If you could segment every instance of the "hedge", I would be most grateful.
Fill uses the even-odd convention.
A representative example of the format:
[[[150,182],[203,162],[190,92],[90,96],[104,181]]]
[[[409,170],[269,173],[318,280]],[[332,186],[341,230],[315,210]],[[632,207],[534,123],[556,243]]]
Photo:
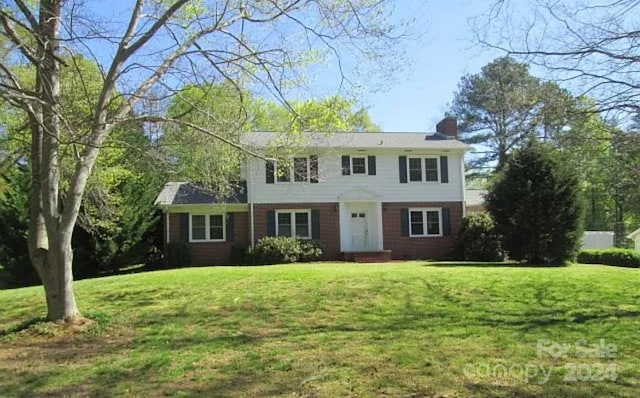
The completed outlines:
[[[630,249],[611,248],[613,249],[599,250],[585,250],[580,252],[577,258],[578,263],[591,264],[601,264],[625,267],[640,268],[640,252]]]

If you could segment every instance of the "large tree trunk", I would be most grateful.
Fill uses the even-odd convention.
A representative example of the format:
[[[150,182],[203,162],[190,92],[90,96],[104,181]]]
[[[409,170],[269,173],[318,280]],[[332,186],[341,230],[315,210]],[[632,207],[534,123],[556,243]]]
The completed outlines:
[[[36,81],[36,89],[42,101],[37,106],[37,118],[31,119],[32,143],[31,149],[32,183],[30,198],[30,226],[28,239],[30,258],[40,277],[45,290],[47,306],[47,319],[53,321],[68,321],[79,316],[73,290],[72,259],[71,239],[75,217],[63,217],[59,194],[60,171],[59,148],[61,123],[60,114],[60,83],[59,36],[62,6],[62,0],[40,0],[38,55],[40,60],[37,66]]]
[[[41,276],[46,295],[47,308],[48,310],[47,319],[52,320],[63,320],[68,321],[80,316],[76,305],[73,287],[72,264],[73,256],[71,246],[71,237],[70,233],[60,233],[59,235],[50,240],[50,247],[47,253],[46,263]]]

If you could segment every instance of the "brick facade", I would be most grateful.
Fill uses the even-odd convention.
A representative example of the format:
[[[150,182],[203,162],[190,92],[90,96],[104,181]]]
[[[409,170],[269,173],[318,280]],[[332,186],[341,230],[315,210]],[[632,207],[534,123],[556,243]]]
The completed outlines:
[[[243,243],[248,245],[250,241],[249,216],[248,212],[238,212],[234,213],[234,241],[218,242],[196,242],[190,243],[190,254],[193,265],[223,265],[231,263],[230,253],[232,245],[236,242],[241,244]],[[180,219],[181,213],[170,213],[170,242],[181,242],[181,226]]]
[[[408,202],[396,203],[383,203],[383,223],[384,245],[384,250],[391,250],[391,255],[393,259],[403,260],[408,259],[445,259],[450,257],[454,247],[455,237],[461,224],[463,211],[463,206],[462,202]],[[401,219],[400,214],[402,208],[426,208],[424,207],[443,208],[450,208],[450,217],[451,233],[449,236],[436,237],[416,237],[402,236],[401,231]]]
[[[302,209],[319,210],[320,226],[320,239],[323,244],[323,259],[328,260],[335,260],[339,258],[340,254],[340,233],[339,220],[338,203],[298,203],[294,204],[288,203],[282,203],[278,204],[254,204],[255,238],[256,242],[261,238],[267,235],[267,212],[270,211],[286,209]]]
[[[383,203],[382,222],[383,226],[384,250],[391,250],[391,258],[399,260],[414,259],[445,259],[451,256],[456,235],[461,223],[464,205],[460,202],[395,202],[393,203]],[[289,209],[301,209],[320,210],[320,238],[324,247],[323,260],[337,260],[342,258],[340,250],[340,232],[338,203],[281,203],[279,204],[254,204],[255,242],[267,235],[267,212],[276,210]],[[426,208],[424,207],[443,208],[450,208],[450,215],[451,235],[438,237],[414,237],[402,236],[400,211],[404,208]],[[194,265],[222,265],[231,263],[230,258],[231,247],[235,242],[249,244],[251,239],[250,235],[249,212],[234,213],[234,242],[203,242],[190,244],[192,261]],[[181,232],[180,213],[170,213],[170,242],[181,242]]]

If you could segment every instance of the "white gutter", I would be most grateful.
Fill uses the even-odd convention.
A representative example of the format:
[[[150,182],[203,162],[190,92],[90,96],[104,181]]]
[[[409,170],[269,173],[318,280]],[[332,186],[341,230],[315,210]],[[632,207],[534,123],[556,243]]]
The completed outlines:
[[[254,214],[253,191],[253,177],[251,167],[251,162],[254,158],[249,158],[246,164],[247,164],[247,198],[249,205],[250,215],[250,242],[252,250],[255,246],[255,219]]]

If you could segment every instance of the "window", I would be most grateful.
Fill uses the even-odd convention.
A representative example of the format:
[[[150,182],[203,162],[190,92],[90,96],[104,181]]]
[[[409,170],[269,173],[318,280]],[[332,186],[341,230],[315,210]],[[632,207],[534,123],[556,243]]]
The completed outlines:
[[[420,158],[409,158],[409,177],[410,181],[422,181],[422,159]]]
[[[309,170],[308,171],[309,163],[307,157],[294,157],[293,161],[294,177],[294,182],[305,182],[308,180]]]
[[[352,174],[366,174],[366,158],[364,157],[353,157],[351,158],[352,164]]]
[[[409,209],[409,220],[410,236],[414,237],[427,236],[442,236],[441,225],[441,209]]]
[[[408,168],[409,181],[414,182],[439,182],[439,165],[438,158],[434,157],[428,157],[426,158],[409,158],[407,166]],[[424,180],[423,177],[423,169],[424,171]]]
[[[287,161],[277,162],[277,182],[290,182],[290,177],[291,173],[290,166]]]
[[[311,225],[310,221],[311,219],[309,210],[279,210],[276,214],[276,236],[294,236],[300,238],[307,239],[311,238]]]
[[[310,164],[309,157],[303,156],[298,157],[294,157],[288,160],[280,160],[276,162],[276,182],[280,183],[301,182],[309,182],[310,170]]]
[[[438,171],[438,158],[425,158],[425,180],[428,182],[437,182],[439,174]]]
[[[200,214],[190,214],[190,241],[225,241],[225,217],[221,214],[208,215]]]

